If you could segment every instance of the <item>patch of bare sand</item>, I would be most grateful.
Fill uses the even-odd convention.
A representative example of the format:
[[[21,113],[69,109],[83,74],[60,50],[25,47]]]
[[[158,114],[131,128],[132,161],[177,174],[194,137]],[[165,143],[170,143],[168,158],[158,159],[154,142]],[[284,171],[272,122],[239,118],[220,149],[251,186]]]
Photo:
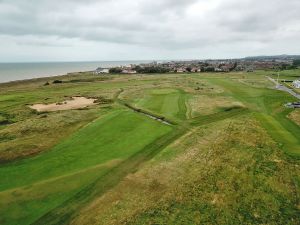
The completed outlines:
[[[37,104],[30,106],[30,108],[38,111],[39,112],[48,112],[65,110],[78,109],[85,108],[85,107],[97,104],[95,101],[97,100],[97,99],[82,97],[72,97],[72,99],[57,103],[47,104]]]
[[[288,116],[289,120],[290,119],[300,126],[300,110],[296,109],[295,110],[291,112]]]

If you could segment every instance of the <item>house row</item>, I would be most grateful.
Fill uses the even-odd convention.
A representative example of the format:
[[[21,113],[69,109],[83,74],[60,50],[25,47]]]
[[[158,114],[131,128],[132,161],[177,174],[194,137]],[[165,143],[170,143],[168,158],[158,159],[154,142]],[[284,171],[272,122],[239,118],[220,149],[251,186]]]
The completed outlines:
[[[97,68],[94,72],[94,74],[105,74],[109,73],[109,68],[102,68],[101,67]]]
[[[116,67],[114,68],[99,68],[94,72],[95,74],[116,73],[130,74],[141,73],[151,73],[172,72],[183,73],[190,72],[194,73],[199,72],[219,72],[242,71],[253,72],[258,69],[270,70],[271,69],[283,69],[289,67],[293,61],[289,60],[277,60],[243,59],[224,59],[220,60],[198,60],[182,61],[156,62],[144,63],[136,65],[132,64],[132,65]],[[299,81],[295,81],[294,87],[299,88]]]
[[[136,74],[137,72],[130,67],[121,67],[120,69],[120,73],[127,74]],[[101,67],[97,68],[94,72],[94,74],[106,74],[110,73],[110,68],[102,68]]]
[[[126,74],[135,74],[138,72],[130,68],[127,69],[123,69],[121,72],[121,73]]]

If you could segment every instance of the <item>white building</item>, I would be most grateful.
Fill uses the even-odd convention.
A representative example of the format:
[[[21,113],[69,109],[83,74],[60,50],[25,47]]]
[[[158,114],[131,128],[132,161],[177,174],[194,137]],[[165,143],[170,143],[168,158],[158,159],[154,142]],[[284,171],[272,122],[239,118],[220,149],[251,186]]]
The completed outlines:
[[[97,68],[94,73],[97,74],[105,74],[109,73],[109,68]]]
[[[300,88],[300,80],[297,80],[293,81],[293,86],[296,88]]]
[[[130,69],[123,69],[121,73],[126,74],[136,74],[137,72],[137,71]]]

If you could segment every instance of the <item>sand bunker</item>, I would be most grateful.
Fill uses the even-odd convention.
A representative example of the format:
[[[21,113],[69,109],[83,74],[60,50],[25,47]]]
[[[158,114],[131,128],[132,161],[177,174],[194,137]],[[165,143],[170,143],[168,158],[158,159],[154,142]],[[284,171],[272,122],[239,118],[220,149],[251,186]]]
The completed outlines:
[[[79,97],[72,97],[72,99],[71,100],[67,100],[63,102],[50,104],[37,104],[30,106],[30,108],[38,111],[39,112],[47,112],[54,111],[67,110],[84,108],[88,106],[98,104],[94,102],[98,99]]]

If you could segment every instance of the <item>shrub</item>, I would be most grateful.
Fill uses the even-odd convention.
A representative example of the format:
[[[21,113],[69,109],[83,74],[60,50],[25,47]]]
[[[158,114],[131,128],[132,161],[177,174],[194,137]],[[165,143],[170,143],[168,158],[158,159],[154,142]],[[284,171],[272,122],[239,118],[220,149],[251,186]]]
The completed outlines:
[[[122,71],[122,69],[117,67],[113,68],[111,68],[109,69],[109,73],[121,73]]]
[[[54,79],[53,84],[56,84],[63,83],[63,81],[59,80],[55,80]]]

